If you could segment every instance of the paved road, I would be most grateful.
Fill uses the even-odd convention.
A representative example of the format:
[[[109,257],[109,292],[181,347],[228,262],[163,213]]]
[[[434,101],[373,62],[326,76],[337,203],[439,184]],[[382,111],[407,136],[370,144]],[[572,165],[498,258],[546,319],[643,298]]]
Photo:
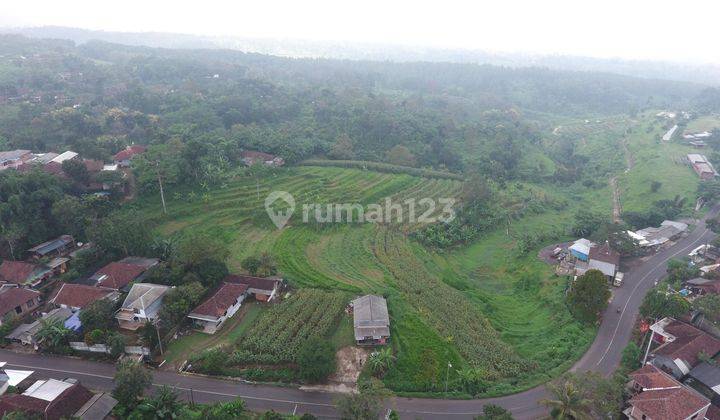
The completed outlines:
[[[586,353],[573,367],[573,371],[593,370],[609,376],[619,364],[623,350],[629,341],[640,303],[649,289],[666,275],[666,262],[673,257],[687,254],[694,247],[713,240],[715,235],[706,228],[704,221],[700,221],[692,232],[672,246],[657,253],[626,274],[623,287],[614,290],[613,300],[605,313],[596,338]],[[231,399],[240,397],[247,401],[248,408],[260,411],[272,409],[281,412],[312,413],[320,417],[336,417],[333,405],[333,394],[306,392],[293,388],[253,385],[240,382],[195,376],[180,375],[172,372],[159,371],[154,374],[154,384],[175,386],[184,398],[200,403]],[[517,419],[531,419],[543,416],[547,412],[536,402],[548,396],[545,388],[541,386],[521,393],[497,398],[478,400],[452,400],[396,398],[389,402],[388,406],[398,410],[403,418],[456,419],[471,418],[481,412],[484,405],[491,403],[500,405],[510,410]],[[113,365],[69,358],[14,353],[0,349],[0,359],[8,362],[8,367],[37,370],[39,374],[57,378],[70,377],[77,378],[88,387],[101,390],[112,390]],[[709,211],[708,216],[716,216],[720,210],[720,205]]]

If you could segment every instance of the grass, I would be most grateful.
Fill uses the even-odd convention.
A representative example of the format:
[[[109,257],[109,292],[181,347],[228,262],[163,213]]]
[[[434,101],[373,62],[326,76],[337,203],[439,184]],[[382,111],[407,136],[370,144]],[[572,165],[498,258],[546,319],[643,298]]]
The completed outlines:
[[[685,133],[695,133],[705,131],[711,131],[715,129],[720,129],[720,115],[708,115],[704,116],[701,116],[690,121],[689,122],[685,130]]]
[[[690,147],[672,142],[662,142],[660,139],[664,130],[662,126],[650,118],[646,118],[627,136],[627,147],[632,154],[635,162],[634,167],[619,177],[619,183],[621,190],[621,203],[623,211],[641,211],[647,209],[649,204],[657,200],[672,199],[677,195],[686,198],[689,205],[693,206],[699,181],[697,176],[685,162],[685,156],[694,150]],[[661,182],[661,187],[655,192],[651,191],[651,186],[654,181]]]
[[[571,319],[562,301],[563,280],[554,277],[548,267],[535,259],[534,251],[527,255],[517,255],[515,238],[521,234],[553,231],[561,240],[576,211],[590,208],[610,213],[611,195],[606,182],[593,189],[576,186],[558,187],[553,185],[512,183],[506,186],[503,197],[547,205],[560,210],[526,213],[510,223],[508,236],[504,225],[468,247],[441,252],[426,249],[405,235],[415,227],[402,225],[303,225],[297,217],[280,231],[267,221],[262,199],[272,190],[291,191],[299,205],[311,202],[350,202],[369,203],[380,202],[387,196],[399,201],[412,197],[451,197],[458,194],[461,184],[456,180],[419,178],[407,175],[328,167],[288,167],[260,183],[259,200],[254,180],[239,176],[225,187],[209,191],[210,200],[201,201],[189,189],[168,193],[169,216],[162,216],[156,197],[142,197],[136,206],[154,222],[158,233],[169,236],[194,231],[207,232],[224,240],[231,246],[230,268],[239,271],[239,262],[246,256],[268,250],[275,258],[282,274],[292,286],[349,292],[347,296],[365,293],[386,294],[391,318],[391,343],[398,358],[383,379],[388,388],[407,395],[435,395],[443,392],[447,363],[454,365],[449,374],[451,389],[458,390],[457,371],[472,366],[483,368],[493,380],[488,396],[514,392],[557,376],[576,360],[592,340],[595,330],[582,328]],[[342,316],[336,328],[327,334],[337,348],[353,344],[351,318]],[[595,145],[599,135],[584,142],[586,153],[604,153],[615,148]],[[189,337],[179,347],[201,349],[205,342]],[[608,159],[606,166],[616,165],[617,157]],[[531,277],[531,286],[517,286]],[[223,342],[238,342],[233,337]]]
[[[181,337],[171,342],[165,352],[164,357],[168,366],[173,366],[177,368],[192,355],[202,349],[232,343],[238,340],[253,323],[263,310],[264,305],[254,302],[246,302],[241,306],[241,310],[228,320],[225,323],[219,331],[212,335],[200,332],[195,332],[190,335]]]

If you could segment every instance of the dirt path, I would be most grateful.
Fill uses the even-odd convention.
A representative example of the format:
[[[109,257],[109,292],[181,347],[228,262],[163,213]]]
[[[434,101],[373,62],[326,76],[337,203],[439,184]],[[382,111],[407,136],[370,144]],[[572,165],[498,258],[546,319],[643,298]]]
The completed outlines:
[[[617,223],[621,223],[621,215],[622,213],[620,188],[619,188],[617,176],[612,176],[609,181],[612,190],[613,212],[613,222]],[[623,150],[626,163],[625,173],[629,172],[635,165],[635,159],[627,144],[627,137],[621,141],[621,146]]]
[[[627,145],[627,139],[624,139],[621,143],[626,161],[626,168],[625,172],[627,173],[629,171],[633,168],[635,164],[635,160],[634,156],[629,149]]]
[[[613,211],[613,222],[617,223],[621,223],[621,210],[620,197],[620,193],[617,180],[617,177],[612,177],[610,180],[610,185],[612,189]]]

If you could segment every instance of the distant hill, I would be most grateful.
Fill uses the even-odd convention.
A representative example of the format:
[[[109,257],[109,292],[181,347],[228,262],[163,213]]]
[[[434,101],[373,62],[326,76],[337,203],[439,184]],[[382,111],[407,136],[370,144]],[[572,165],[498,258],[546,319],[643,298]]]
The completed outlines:
[[[29,28],[0,28],[0,33],[19,33],[30,37],[66,39],[79,43],[97,40],[127,45],[164,48],[203,49],[221,48],[291,57],[315,57],[357,60],[372,60],[401,62],[420,61],[491,64],[514,67],[543,67],[564,70],[605,72],[644,78],[694,82],[711,85],[720,85],[720,65],[640,60],[608,59],[562,55],[536,55],[512,53],[497,53],[477,50],[448,49],[363,43],[295,40],[281,39],[257,39],[237,37],[218,37],[183,34],[151,32],[144,33],[99,31],[65,27],[48,26]]]

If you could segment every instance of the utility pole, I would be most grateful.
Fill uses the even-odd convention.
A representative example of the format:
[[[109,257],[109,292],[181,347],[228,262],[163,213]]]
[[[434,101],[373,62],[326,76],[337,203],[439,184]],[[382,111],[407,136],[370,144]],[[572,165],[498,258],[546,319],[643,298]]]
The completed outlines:
[[[158,341],[158,343],[161,355],[164,355],[163,347],[162,345],[162,341],[159,330],[158,324],[157,320],[154,324],[156,330]]]
[[[164,195],[164,191],[162,181],[162,177],[160,171],[159,165],[159,161],[156,161],[157,174],[161,199],[163,208],[163,214],[167,214],[166,204]]]
[[[654,336],[654,330],[651,330],[651,334],[646,351],[643,358],[642,365],[644,366],[646,363],[649,352]]]
[[[448,390],[449,372],[449,371],[452,366],[450,362],[448,362],[446,373],[445,391],[446,394]]]

